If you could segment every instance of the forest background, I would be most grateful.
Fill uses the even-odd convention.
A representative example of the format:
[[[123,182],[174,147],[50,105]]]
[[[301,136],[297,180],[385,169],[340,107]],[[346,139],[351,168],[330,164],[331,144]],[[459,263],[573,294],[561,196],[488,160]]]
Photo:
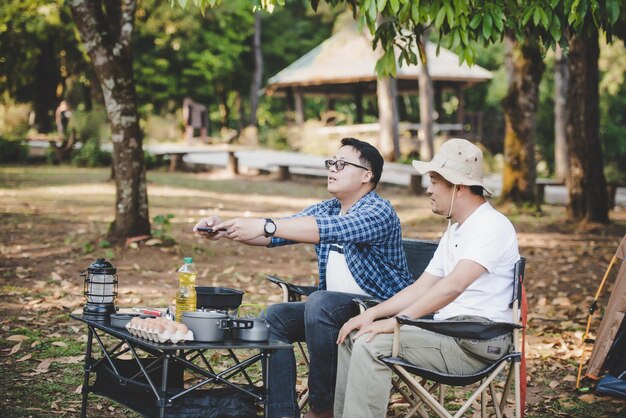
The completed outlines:
[[[229,1],[216,8],[207,9],[204,15],[173,7],[166,2],[147,0],[138,3],[132,49],[134,57],[133,67],[141,125],[146,141],[173,141],[182,138],[183,126],[181,107],[185,96],[208,106],[209,136],[216,138],[231,138],[241,132],[250,120],[250,96],[254,63],[252,46],[255,14],[244,0]],[[78,141],[106,142],[110,134],[101,92],[80,42],[68,8],[63,1],[11,0],[0,6],[0,136],[4,140],[20,140],[34,133],[55,133],[54,112],[61,99],[66,99],[72,112],[69,129],[75,132]],[[353,19],[342,7],[332,8],[323,2],[316,13],[312,11],[308,1],[292,1],[271,13],[261,12],[261,48],[264,66],[262,86],[273,75],[322,42]],[[623,41],[616,40],[610,46],[601,41],[600,120],[607,180],[622,180],[626,169],[626,84],[624,80],[626,61]],[[504,129],[502,102],[508,87],[504,44],[479,49],[475,62],[495,73],[494,80],[473,86],[465,92],[466,111],[483,112],[486,120],[482,142],[492,154],[502,153]],[[537,150],[538,174],[551,177],[554,171],[554,53],[548,50],[545,59],[547,67],[541,81],[537,120]],[[286,129],[290,116],[283,99],[261,95],[256,117],[260,144],[279,149],[293,149],[298,143],[289,139]],[[404,96],[399,101],[400,120],[419,121],[419,102],[417,97]],[[334,107],[336,124],[352,124],[356,106],[352,100],[337,100]],[[305,110],[307,119],[323,119],[327,103],[322,98],[307,98]],[[364,100],[365,123],[378,121],[378,114],[375,96]],[[456,108],[456,102],[443,102],[439,123],[450,119]],[[76,156],[77,164],[107,164],[106,156],[88,158]]]

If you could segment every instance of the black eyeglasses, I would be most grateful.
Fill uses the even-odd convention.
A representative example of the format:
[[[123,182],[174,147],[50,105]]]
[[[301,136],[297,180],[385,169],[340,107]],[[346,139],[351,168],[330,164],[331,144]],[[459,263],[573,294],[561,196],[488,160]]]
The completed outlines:
[[[330,160],[325,160],[325,167],[329,170],[331,166],[335,166],[336,170],[338,171],[342,171],[345,167],[347,165],[351,165],[356,167],[361,168],[367,171],[371,171],[370,169],[364,166],[343,160],[336,160],[328,159]]]

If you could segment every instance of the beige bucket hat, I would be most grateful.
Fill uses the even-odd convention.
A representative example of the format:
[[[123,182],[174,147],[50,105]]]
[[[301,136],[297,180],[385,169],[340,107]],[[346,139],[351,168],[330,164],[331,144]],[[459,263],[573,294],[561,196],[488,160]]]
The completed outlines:
[[[481,186],[489,197],[494,193],[486,187],[483,182],[483,155],[481,150],[466,139],[454,138],[445,142],[430,162],[418,161],[413,161],[413,166],[420,174],[424,175],[429,172],[435,172],[439,174],[449,182],[456,185],[477,186]]]

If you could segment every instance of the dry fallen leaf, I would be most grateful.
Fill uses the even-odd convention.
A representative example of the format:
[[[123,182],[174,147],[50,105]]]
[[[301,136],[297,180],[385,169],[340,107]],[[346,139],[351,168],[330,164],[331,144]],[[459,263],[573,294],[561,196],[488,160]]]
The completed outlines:
[[[568,375],[562,379],[563,381],[570,382],[575,382],[577,380],[576,376],[572,375]]]
[[[21,346],[22,342],[20,341],[19,343],[13,346],[9,354],[9,356],[10,356],[18,352],[21,348]]]
[[[37,371],[42,372],[47,372],[53,360],[54,359],[44,359],[44,360],[40,362],[36,369]]]
[[[12,335],[6,338],[7,341],[18,341],[20,342],[28,339],[30,338],[24,335]]]
[[[588,403],[592,403],[596,401],[596,397],[594,395],[590,394],[586,394],[579,396],[578,399],[584,402]]]
[[[27,360],[31,358],[32,356],[32,354],[30,353],[22,357],[15,361],[18,362],[22,362]]]
[[[550,382],[548,386],[553,389],[557,387],[560,383],[557,381],[554,380]]]
[[[75,356],[72,356],[62,357],[54,359],[54,361],[63,364],[75,364],[80,363],[84,360],[84,355],[79,355]]]
[[[56,342],[52,342],[51,345],[64,348],[67,348],[68,346],[65,342],[59,341],[54,341]]]

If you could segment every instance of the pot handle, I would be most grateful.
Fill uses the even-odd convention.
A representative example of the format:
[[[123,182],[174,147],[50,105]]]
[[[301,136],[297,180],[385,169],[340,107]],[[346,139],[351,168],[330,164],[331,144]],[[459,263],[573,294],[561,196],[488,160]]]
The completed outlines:
[[[218,329],[223,330],[228,330],[230,327],[230,320],[228,319],[220,319],[218,320],[217,321],[217,325]]]
[[[255,321],[244,319],[232,319],[228,321],[229,323],[229,327],[232,329],[249,329],[253,328],[254,322]]]

